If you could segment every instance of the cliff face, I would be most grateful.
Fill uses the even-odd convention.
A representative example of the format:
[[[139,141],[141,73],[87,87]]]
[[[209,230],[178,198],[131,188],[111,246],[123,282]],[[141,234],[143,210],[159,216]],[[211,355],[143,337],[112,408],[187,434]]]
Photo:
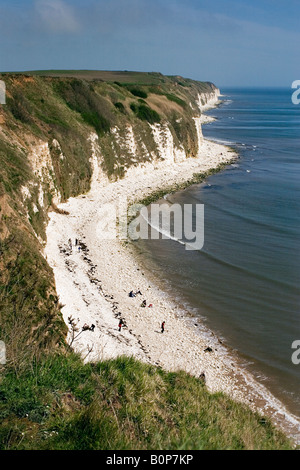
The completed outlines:
[[[26,339],[35,335],[50,345],[57,342],[63,329],[52,274],[41,254],[41,247],[45,240],[45,231],[48,210],[57,210],[56,205],[72,196],[86,192],[97,179],[105,179],[109,182],[123,177],[130,168],[143,165],[148,162],[165,161],[166,165],[197,156],[202,141],[201,112],[218,101],[219,91],[213,84],[193,81],[179,77],[166,77],[160,74],[143,74],[138,76],[139,82],[132,82],[133,76],[122,73],[122,82],[113,79],[118,75],[105,82],[101,79],[83,80],[76,77],[44,77],[32,75],[5,74],[0,77],[6,84],[6,105],[0,105],[0,230],[1,274],[0,307],[5,314],[0,318],[1,339],[9,341],[13,326],[20,329],[22,322],[26,324]],[[20,290],[20,277],[23,285]]]

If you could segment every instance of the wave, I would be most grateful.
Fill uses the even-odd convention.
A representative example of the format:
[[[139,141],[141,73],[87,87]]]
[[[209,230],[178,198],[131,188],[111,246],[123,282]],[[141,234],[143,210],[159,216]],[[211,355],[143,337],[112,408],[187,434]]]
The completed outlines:
[[[231,141],[224,139],[217,138],[209,136],[209,138],[208,139],[205,135],[204,137],[208,140],[217,143],[229,146],[233,146],[237,145],[237,142]]]
[[[224,193],[222,195],[224,205],[223,203],[222,209],[218,204],[211,202],[205,202],[205,207],[208,207],[229,215],[237,219],[243,220],[249,224],[262,228],[277,234],[280,233],[287,238],[299,234],[296,229],[294,234],[290,225],[287,230],[286,225],[281,226],[268,223],[264,221],[251,217],[249,214],[237,212],[226,207],[226,200],[229,202],[234,202],[234,197]],[[195,200],[201,200],[196,197],[190,194],[188,196]],[[212,188],[216,188],[218,186],[213,185]]]
[[[280,232],[286,236],[289,236],[291,230],[290,226],[288,232],[285,227],[275,226],[270,224],[266,222],[261,221],[249,216],[244,213],[243,214],[236,211],[231,210],[223,204],[222,208],[217,204],[211,201],[209,202],[205,201],[205,207],[211,208],[222,212],[223,214],[227,214],[244,221],[248,223],[271,231],[276,233]],[[188,192],[188,200],[189,204],[191,199],[197,202],[201,201],[201,195]],[[224,193],[222,195],[223,203],[225,199],[229,202],[234,202],[234,197],[230,197]],[[218,189],[222,188],[222,185],[212,184],[210,187],[213,189]],[[170,203],[174,203],[173,201],[166,199]],[[203,187],[204,183],[200,183]],[[235,168],[239,166],[234,166]]]
[[[224,259],[208,251],[203,247],[201,250],[201,254],[220,265],[233,270],[239,273],[243,273],[254,278],[265,282],[267,281],[279,286],[295,290],[295,293],[298,293],[298,285],[293,285],[287,282],[279,280],[269,276],[257,272],[245,267]]]

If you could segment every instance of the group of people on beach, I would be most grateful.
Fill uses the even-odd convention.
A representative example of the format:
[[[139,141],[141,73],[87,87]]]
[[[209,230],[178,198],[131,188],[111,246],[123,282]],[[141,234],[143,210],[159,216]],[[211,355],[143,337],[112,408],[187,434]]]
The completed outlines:
[[[139,290],[134,293],[132,289],[129,294],[129,297],[136,297],[137,294],[142,295],[141,291]]]
[[[146,307],[147,305],[147,301],[145,300],[143,300],[142,304],[141,302],[141,307]],[[154,306],[151,304],[149,304],[148,307],[150,307],[150,308]]]
[[[88,331],[86,330],[93,331],[94,331],[95,327],[95,326],[93,323],[90,327],[89,325],[85,323],[82,328],[82,331]]]

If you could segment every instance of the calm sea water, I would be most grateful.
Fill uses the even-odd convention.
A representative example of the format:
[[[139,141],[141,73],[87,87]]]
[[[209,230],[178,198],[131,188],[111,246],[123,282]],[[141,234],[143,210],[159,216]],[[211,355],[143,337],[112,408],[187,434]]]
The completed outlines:
[[[288,89],[249,89],[231,90],[222,90],[224,102],[222,106],[207,113],[218,118],[216,122],[203,126],[203,135],[209,139],[229,143],[239,151],[239,159],[224,171],[207,179],[205,183],[191,187],[168,197],[169,203],[203,203],[205,210],[205,242],[202,251],[187,251],[182,244],[169,240],[147,241],[139,242],[147,267],[163,280],[176,297],[186,303],[189,309],[243,358],[249,369],[294,413],[300,416],[300,366],[292,363],[292,342],[300,339],[299,285],[300,277],[300,106],[293,105],[291,101],[292,92]]]

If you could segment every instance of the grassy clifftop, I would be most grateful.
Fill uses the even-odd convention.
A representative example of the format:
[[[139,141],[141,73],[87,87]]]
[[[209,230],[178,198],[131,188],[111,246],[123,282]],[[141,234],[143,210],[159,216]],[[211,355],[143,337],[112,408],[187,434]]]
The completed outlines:
[[[93,152],[90,135],[97,135],[102,169],[111,180],[122,177],[128,167],[160,157],[150,126],[168,126],[175,145],[180,146],[188,158],[196,155],[199,142],[193,118],[199,116],[199,99],[204,101],[216,91],[215,85],[177,77],[167,77],[157,73],[69,71],[40,71],[17,74],[1,74],[0,79],[6,81],[6,105],[0,105],[0,339],[6,344],[7,364],[0,367],[0,449],[118,449],[173,448],[288,448],[290,443],[270,423],[221,395],[209,395],[201,381],[182,373],[170,374],[128,359],[86,365],[69,350],[65,342],[66,327],[63,321],[52,272],[42,254],[45,232],[49,210],[57,210],[56,203],[89,190],[92,172],[91,157]],[[126,145],[126,128],[135,136],[136,154]]]

